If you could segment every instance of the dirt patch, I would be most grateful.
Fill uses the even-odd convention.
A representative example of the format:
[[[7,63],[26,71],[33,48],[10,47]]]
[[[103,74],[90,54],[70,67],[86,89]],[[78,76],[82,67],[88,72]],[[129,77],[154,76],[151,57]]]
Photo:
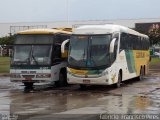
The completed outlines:
[[[150,65],[150,69],[159,69],[160,71],[160,61],[159,63],[152,65]]]
[[[160,63],[156,63],[158,64],[150,65],[149,70],[149,74],[147,75],[151,76],[160,77]]]

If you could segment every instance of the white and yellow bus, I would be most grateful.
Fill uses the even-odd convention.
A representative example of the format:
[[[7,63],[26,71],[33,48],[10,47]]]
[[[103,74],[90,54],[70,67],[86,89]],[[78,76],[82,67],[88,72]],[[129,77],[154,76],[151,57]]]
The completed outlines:
[[[65,30],[51,29],[33,29],[31,30],[27,30],[19,32],[16,34],[16,38],[13,49],[13,55],[11,61],[10,74],[10,78],[11,82],[22,82],[27,87],[32,87],[34,83],[54,83],[54,82],[59,86],[65,85],[66,82],[67,84],[66,77],[67,55],[66,53],[62,54],[61,53],[61,45],[63,41],[70,38],[71,32],[63,31]]]
[[[143,79],[143,76],[147,74],[149,66],[149,57],[150,59],[149,50],[149,40],[148,36],[135,31],[126,27],[117,25],[86,25],[78,28],[72,34],[70,39],[70,43],[68,59],[67,76],[68,76],[67,81],[70,84],[80,84],[81,87],[84,87],[89,84],[100,85],[109,85],[114,84],[118,87],[120,87],[122,81],[137,77],[141,80]],[[63,53],[63,48],[62,51]]]

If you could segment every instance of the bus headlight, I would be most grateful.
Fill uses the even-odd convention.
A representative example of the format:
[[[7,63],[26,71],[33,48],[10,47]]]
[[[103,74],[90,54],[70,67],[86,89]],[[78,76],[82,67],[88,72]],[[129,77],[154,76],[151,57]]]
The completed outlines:
[[[36,78],[43,78],[43,74],[38,74],[37,73]]]
[[[108,71],[103,71],[101,75],[102,76],[109,74],[108,73]]]
[[[51,76],[51,74],[38,74],[37,73],[36,78],[50,78]]]

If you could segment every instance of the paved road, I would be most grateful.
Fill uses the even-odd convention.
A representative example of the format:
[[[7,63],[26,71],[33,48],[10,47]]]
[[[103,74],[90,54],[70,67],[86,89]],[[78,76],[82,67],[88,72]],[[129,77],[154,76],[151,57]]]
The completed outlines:
[[[75,85],[66,87],[60,89],[47,86],[36,86],[35,90],[31,91],[25,91],[23,86],[19,84],[14,84],[9,81],[10,77],[0,77],[0,111],[1,115],[0,116],[12,114],[13,115],[18,115],[18,120],[50,120],[57,119],[62,120],[69,119],[67,120],[73,119],[80,120],[84,119],[85,120],[99,120],[99,114],[105,113],[110,114],[137,114],[135,113],[144,114],[160,114],[160,67],[151,67],[149,75],[142,81],[138,81],[135,79],[123,83],[121,88],[116,89],[112,86],[92,86],[88,87],[85,91],[79,89],[79,86]]]

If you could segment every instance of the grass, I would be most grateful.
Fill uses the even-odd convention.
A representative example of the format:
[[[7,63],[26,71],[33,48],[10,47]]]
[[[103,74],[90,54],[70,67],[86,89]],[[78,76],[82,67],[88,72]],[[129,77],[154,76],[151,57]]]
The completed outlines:
[[[9,73],[10,67],[10,58],[8,57],[0,57],[0,73]],[[157,58],[152,58],[150,64],[151,65],[156,65],[154,64],[160,63],[160,58],[156,57]]]
[[[8,57],[0,57],[0,73],[9,73],[10,67],[10,58]]]
[[[160,58],[156,57],[157,58],[152,58],[150,64],[152,65],[156,65],[154,64],[160,63]]]

